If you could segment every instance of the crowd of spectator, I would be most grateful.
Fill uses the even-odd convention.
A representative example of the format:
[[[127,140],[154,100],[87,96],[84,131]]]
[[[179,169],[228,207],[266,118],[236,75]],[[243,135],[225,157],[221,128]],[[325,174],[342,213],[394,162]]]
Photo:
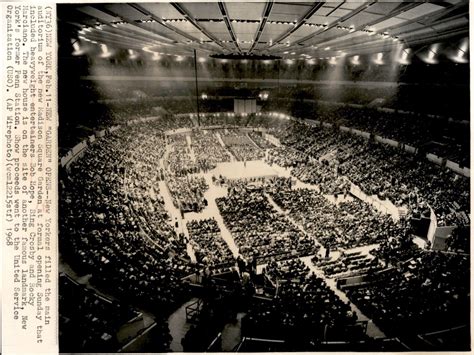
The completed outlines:
[[[322,195],[348,195],[349,181],[359,186],[366,194],[389,200],[397,206],[407,205],[412,213],[429,204],[436,214],[438,225],[461,225],[466,223],[469,206],[469,180],[430,163],[418,156],[328,128],[310,126],[304,123],[250,114],[240,123],[263,127],[273,126],[269,131],[283,142],[283,147],[270,147],[258,133],[235,130],[203,131],[165,136],[164,131],[177,128],[192,119],[184,117],[169,121],[162,119],[123,127],[91,145],[60,181],[60,242],[63,255],[83,272],[92,274],[91,282],[113,290],[123,301],[146,306],[163,317],[188,299],[191,293],[182,278],[204,267],[217,268],[233,261],[232,254],[223,239],[216,221],[212,219],[188,222],[187,229],[198,263],[193,266],[186,251],[188,239],[176,231],[166,210],[158,182],[165,181],[176,207],[184,212],[202,210],[207,204],[203,194],[208,188],[206,181],[199,173],[213,168],[219,161],[228,161],[229,155],[219,140],[219,136],[236,159],[244,162],[264,158],[264,149],[270,149],[266,162],[291,168],[291,174],[302,181],[317,185],[315,189],[295,188],[291,178],[261,179],[261,184],[215,179],[227,185],[229,195],[216,199],[219,212],[244,258],[267,264],[266,272],[270,279],[278,282],[278,298],[272,302],[250,308],[246,323],[249,328],[266,336],[264,324],[274,324],[267,331],[287,339],[316,341],[326,329],[345,329],[355,323],[355,318],[320,278],[309,274],[297,257],[314,254],[319,250],[316,240],[327,249],[347,249],[379,242],[379,247],[371,253],[374,257],[346,254],[336,261],[315,260],[328,277],[379,270],[387,266],[397,266],[392,272],[379,274],[367,285],[349,288],[348,295],[361,309],[391,333],[403,332],[403,324],[408,322],[418,331],[441,326],[439,319],[446,319],[455,326],[455,315],[461,317],[468,301],[468,262],[458,255],[422,252],[411,244],[406,221],[397,222],[362,201],[350,198],[334,203]],[[466,249],[465,238],[459,238],[456,231],[449,248],[456,252]],[[339,335],[347,338],[348,334],[341,331]]]
[[[309,85],[301,83],[294,85],[279,84],[277,88],[257,88],[246,91],[255,98],[264,89],[268,94],[268,100],[259,102],[263,110],[284,111],[296,116],[306,118],[317,118],[331,122],[345,121],[347,126],[352,126],[389,137],[408,144],[438,142],[442,145],[431,146],[443,157],[468,166],[469,130],[446,119],[434,119],[426,114],[436,114],[457,119],[469,120],[469,92],[464,69],[458,66],[443,72],[443,85],[398,85],[394,87],[379,85],[353,85],[332,87],[328,85]],[[87,126],[91,132],[101,126],[127,122],[132,118],[156,116],[156,108],[160,107],[170,113],[181,113],[196,112],[195,85],[187,81],[180,82],[123,80],[116,80],[113,85],[105,85],[89,80],[79,80],[70,101],[83,103],[75,106],[64,100],[59,110],[69,119],[74,115],[75,129],[81,129]],[[215,112],[232,111],[233,97],[238,97],[240,89],[229,83],[200,82],[201,93],[209,97],[200,101],[200,112]],[[262,65],[258,71],[251,70],[252,76],[268,78],[277,72],[279,76],[295,79],[296,74],[304,78],[318,76],[317,66],[286,65],[273,72],[274,66]],[[420,112],[424,114],[410,115],[380,111],[374,109],[349,107],[341,109],[334,105],[327,107],[321,101],[356,104],[370,107],[378,99],[382,106],[397,110]],[[119,68],[108,65],[99,65],[101,73],[122,73],[118,76],[136,75],[135,70],[146,76],[148,65],[141,68]],[[194,75],[188,66],[181,62],[178,68],[166,65],[161,68],[171,76]],[[226,71],[221,68],[234,65],[218,63],[207,66],[212,74],[227,77]],[[75,138],[69,134],[62,124],[60,138],[64,143]],[[440,71],[436,70],[432,75],[420,74],[425,79],[440,80]],[[249,66],[235,63],[241,74],[247,72]],[[426,68],[421,71],[411,71],[410,76],[425,72]],[[461,85],[445,85],[451,81],[464,83]],[[384,79],[385,70],[379,72]],[[78,68],[70,71],[77,74]],[[90,63],[84,69],[90,70]],[[68,85],[68,77],[63,85]]]
[[[253,131],[252,130],[249,134],[250,139],[252,139],[262,150],[273,148],[275,147],[273,143],[270,142],[262,136],[262,133]]]
[[[189,174],[193,174],[198,173],[200,169],[195,159],[192,155],[191,149],[188,143],[187,135],[183,134],[175,134],[168,136],[168,140],[170,148],[170,151],[168,156],[166,162],[167,167],[173,176],[177,176],[181,177],[185,176]]]
[[[284,210],[312,236],[316,238],[322,245],[335,250],[340,248],[347,249],[365,245],[378,243],[393,234],[399,233],[399,227],[390,216],[376,211],[372,206],[356,199],[335,204],[315,190],[304,188],[293,189],[286,179],[278,178],[274,184],[267,184],[266,189],[273,200]]]
[[[225,145],[233,155],[237,161],[246,161],[259,160],[264,158],[265,152],[257,146],[255,144],[247,135],[246,133],[241,131],[235,130],[225,130],[220,132],[220,134]]]
[[[260,263],[266,259],[274,256],[291,258],[293,257],[312,254],[316,250],[315,241],[297,228],[284,216],[273,208],[261,188],[254,187],[243,182],[239,184],[236,183],[229,188],[228,196],[216,199],[217,205],[227,227],[231,233],[242,255],[246,258],[258,258]]]
[[[164,179],[164,170],[161,168],[157,168],[157,163],[164,155],[166,143],[163,135],[159,132],[155,132],[155,136],[143,132],[139,129],[134,128],[133,131],[136,136],[136,142],[130,141],[131,147],[117,162],[118,166],[118,172],[123,178],[122,188],[125,195],[125,202],[129,207],[129,213],[133,215],[140,223],[140,227],[154,242],[162,245],[165,249],[169,247],[181,254],[185,248],[184,242],[180,241],[169,222],[170,217],[164,206],[164,201],[157,183]],[[153,125],[148,125],[149,129],[153,129]],[[106,217],[99,214],[99,218]],[[162,243],[166,240],[165,244]]]
[[[211,170],[216,167],[218,163],[225,162],[229,162],[231,158],[230,154],[226,150],[220,143],[214,130],[194,130],[192,134],[192,147],[198,164],[204,172],[205,171]]]
[[[358,274],[363,274],[380,270],[385,266],[379,262],[378,258],[373,258],[366,254],[363,254],[360,250],[355,252],[342,252],[335,260],[326,260],[316,256],[311,259],[315,265],[322,270],[327,277],[339,277],[354,276]]]
[[[447,240],[447,244],[448,250],[454,252],[458,252],[470,254],[470,226],[466,226],[464,227],[457,227],[453,229],[450,235]]]
[[[130,99],[108,100],[102,104],[106,105],[106,112],[103,113],[108,116],[108,120],[116,124],[127,124],[127,122],[138,119],[146,119],[151,117],[162,118],[160,125],[163,130],[173,130],[177,128],[191,128],[196,124],[189,115],[177,114],[174,113],[189,112],[194,111],[194,107],[193,102],[180,98],[176,99],[162,98],[128,98]]]
[[[427,202],[436,213],[438,225],[464,224],[466,219],[462,212],[466,213],[469,209],[469,179],[458,175],[447,169],[444,169],[406,153],[383,147],[377,144],[369,144],[358,151],[348,160],[341,165],[341,173],[349,177],[351,181],[360,187],[369,195],[376,194],[382,199],[387,198],[396,205],[408,204],[410,208],[415,209]]]
[[[267,264],[265,273],[274,280],[277,285],[277,297],[271,301],[255,299],[242,322],[242,332],[256,338],[273,339],[282,339],[292,344],[294,350],[300,349],[308,349],[310,344],[315,345],[324,339],[329,340],[348,340],[352,338],[348,333],[349,329],[356,323],[357,317],[351,310],[349,304],[342,301],[327,285],[324,280],[311,273],[301,260],[294,260]]]
[[[308,274],[310,273],[310,269],[299,259],[288,259],[290,260],[276,261],[270,261],[265,267],[263,271],[264,273],[271,281],[275,286],[282,281],[284,282],[290,280],[297,280],[301,281],[305,279]]]
[[[324,105],[320,105],[312,118],[322,121],[358,129],[365,131],[409,145],[437,155],[455,162],[463,163],[463,166],[469,166],[469,136],[466,124],[455,121],[449,121],[445,118],[439,118],[394,112],[374,108]]]
[[[221,232],[216,220],[213,217],[201,220],[194,220],[188,221],[186,225],[189,233],[189,239],[194,251],[197,262],[202,264],[211,269],[218,269],[227,266],[232,266],[234,263],[234,259],[231,251],[223,239]]]
[[[173,134],[168,137],[170,149],[166,163],[169,174],[166,175],[166,183],[172,197],[174,206],[184,212],[199,212],[208,204],[203,195],[208,188],[206,181],[202,176],[193,175],[209,168],[209,163],[201,159],[196,160],[195,154],[190,145],[191,140],[189,135],[183,134]]]
[[[204,113],[200,115],[200,122],[202,127],[211,126],[246,126],[249,120],[251,120],[252,115],[245,116],[232,113],[233,112],[217,112],[215,113]]]
[[[95,143],[87,150],[82,158],[71,166],[70,172],[61,181],[59,233],[61,252],[80,272],[92,274],[92,282],[113,290],[119,298],[132,304],[142,304],[162,315],[170,311],[188,297],[187,286],[180,281],[183,276],[193,273],[194,269],[187,260],[183,243],[175,231],[168,224],[167,214],[163,212],[162,201],[149,192],[155,183],[154,174],[159,174],[159,170],[145,164],[149,146],[160,133],[154,123],[132,127],[128,127],[109,135],[106,139]],[[160,154],[158,148],[155,154]],[[150,175],[142,174],[147,171]]]
[[[424,158],[384,145],[363,138],[321,127],[310,126],[304,123],[294,121],[291,129],[276,131],[282,143],[295,149],[301,153],[289,153],[300,158],[292,164],[300,167],[293,169],[296,175],[298,170],[304,171],[306,176],[311,176],[311,171],[316,170],[317,177],[309,181],[320,182],[327,175],[321,170],[312,168],[320,158],[322,165],[326,159],[330,171],[333,166],[339,176],[344,176],[359,187],[368,195],[377,195],[382,200],[387,199],[397,206],[407,205],[414,210],[424,203],[428,203],[433,209],[437,217],[438,226],[470,223],[467,214],[469,210],[469,179],[456,174],[448,169],[440,167],[428,161]],[[278,163],[284,160],[280,150],[270,153],[271,161]],[[332,159],[327,160],[328,152],[336,152]]]
[[[386,335],[429,332],[434,330],[445,329],[469,323],[469,287],[470,281],[469,260],[466,256],[436,252],[425,251],[419,256],[413,258],[401,264],[390,272],[380,273],[367,283],[347,288],[346,293],[354,304],[384,330]]]
[[[291,174],[302,182],[315,185],[319,192],[326,194],[345,194],[350,188],[348,181],[337,175],[336,166],[330,163],[326,160],[319,161],[311,157],[307,154],[301,151],[287,147],[281,147],[270,150],[265,160],[271,165],[275,164],[287,168],[291,169]]]
[[[391,236],[385,240],[381,240],[377,248],[369,252],[376,257],[379,261],[383,261],[387,265],[397,265],[402,262],[421,255],[422,249],[415,244],[413,242],[407,227],[404,232]],[[406,221],[401,220],[402,225],[407,225]]]
[[[79,350],[95,352],[99,351],[108,352],[115,352],[119,349],[120,345],[116,335],[119,328],[132,319],[140,315],[138,312],[116,301],[113,301],[98,295],[95,291],[77,283],[64,274],[60,274],[58,282],[59,292],[59,306],[60,310],[59,323],[59,340],[62,351],[75,351]]]
[[[167,185],[172,196],[175,207],[184,212],[199,212],[206,207],[208,203],[204,196],[205,191],[209,188],[203,176],[171,176],[167,182]]]

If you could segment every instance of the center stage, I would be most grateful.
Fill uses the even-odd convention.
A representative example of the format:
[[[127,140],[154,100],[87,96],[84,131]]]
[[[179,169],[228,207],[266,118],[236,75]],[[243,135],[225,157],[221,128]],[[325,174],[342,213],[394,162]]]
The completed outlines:
[[[272,167],[266,163],[262,161],[258,160],[259,161],[235,162],[229,162],[219,163],[216,168],[211,171],[210,173],[215,176],[219,176],[219,175],[228,179],[246,179],[260,177],[274,177],[279,175],[277,170]]]

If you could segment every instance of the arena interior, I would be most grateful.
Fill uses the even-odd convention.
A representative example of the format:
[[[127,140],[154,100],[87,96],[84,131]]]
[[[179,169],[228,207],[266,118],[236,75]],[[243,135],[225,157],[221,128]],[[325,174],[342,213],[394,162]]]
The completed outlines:
[[[362,1],[314,2],[229,2],[58,4],[59,78],[59,144],[60,348],[62,352],[86,352],[425,351],[470,351],[470,190],[469,1],[394,2]]]

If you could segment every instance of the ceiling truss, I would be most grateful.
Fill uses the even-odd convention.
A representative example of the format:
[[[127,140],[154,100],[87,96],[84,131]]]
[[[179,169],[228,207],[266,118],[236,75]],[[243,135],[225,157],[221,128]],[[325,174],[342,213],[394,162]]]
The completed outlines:
[[[406,45],[432,43],[438,38],[448,38],[469,33],[469,0],[453,0],[437,3],[415,1],[411,2],[399,1],[399,5],[391,6],[380,0],[370,0],[357,7],[350,1],[301,3],[270,1],[262,3],[241,2],[237,8],[234,1],[231,7],[225,0],[215,2],[191,3],[173,2],[150,6],[146,3],[98,4],[63,4],[71,9],[61,12],[60,21],[69,23],[77,32],[77,38],[100,44],[139,50],[154,47],[158,50],[177,55],[190,55],[194,49],[208,54],[228,54],[275,55],[294,59],[299,55],[307,58],[332,56],[343,51],[347,54],[354,54],[358,51],[385,51],[398,44]],[[353,18],[355,26],[348,27]],[[381,30],[376,29],[382,23]]]

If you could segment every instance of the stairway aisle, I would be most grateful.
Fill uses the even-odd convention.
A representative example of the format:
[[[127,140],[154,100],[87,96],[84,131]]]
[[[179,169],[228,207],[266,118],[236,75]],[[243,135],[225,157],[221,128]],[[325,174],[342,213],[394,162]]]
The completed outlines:
[[[239,254],[239,249],[236,244],[230,232],[225,225],[224,221],[220,213],[216,203],[216,198],[226,196],[226,192],[224,195],[222,192],[223,189],[214,185],[211,178],[210,174],[205,174],[205,178],[210,188],[209,189],[206,196],[208,203],[208,207],[209,211],[216,220],[221,231],[221,235],[229,247],[234,257],[237,257]]]
[[[226,146],[222,139],[222,138],[219,132],[215,132],[216,138],[217,136],[218,141],[221,145],[221,146],[225,148]]]
[[[249,133],[246,134],[246,135],[248,138],[258,150],[262,150],[262,148],[251,138]]]
[[[185,213],[182,222],[185,225],[187,221],[196,220],[201,220],[211,218],[215,219],[221,231],[221,235],[229,247],[235,258],[240,254],[234,240],[230,232],[225,225],[216,203],[216,198],[227,196],[227,189],[223,187],[215,185],[212,181],[214,169],[206,173],[193,174],[193,176],[199,176],[204,177],[209,187],[207,191],[204,194],[204,198],[207,200],[208,204],[201,212],[191,212]]]
[[[192,161],[195,162],[196,162],[196,159],[194,151],[192,145],[192,140],[190,135],[188,133],[186,136],[186,140],[189,151],[190,156]]]
[[[312,271],[319,277],[323,278],[327,284],[341,300],[345,303],[349,303],[352,310],[356,312],[358,321],[368,321],[367,331],[367,335],[373,338],[381,337],[385,337],[385,335],[373,322],[373,321],[360,311],[357,306],[352,303],[343,292],[336,287],[336,280],[334,279],[327,278],[322,271],[315,266],[312,262],[310,257],[304,257],[300,259],[306,264],[306,265]]]
[[[219,132],[216,132],[215,134],[218,140],[221,145],[226,151],[227,153],[230,157],[230,161],[232,162],[236,161],[236,159],[235,157],[229,150],[226,146],[222,139],[221,134],[220,136]]]
[[[168,318],[168,325],[172,339],[170,346],[171,352],[182,352],[183,348],[181,342],[190,328],[191,324],[186,322],[186,307],[191,304],[198,300],[194,298],[184,304],[177,310]]]
[[[229,323],[225,325],[223,329],[221,334],[222,346],[222,351],[226,352],[230,352],[240,343],[242,339],[241,332],[241,321],[245,314],[246,313],[239,313],[236,315],[236,319],[235,323]]]
[[[170,192],[164,181],[159,181],[158,184],[160,192],[161,197],[162,196],[164,203],[164,207],[165,209],[168,213],[171,219],[170,223],[174,226],[175,226],[175,221],[178,221],[179,225],[179,231],[181,231],[183,225],[182,222],[181,214],[178,208],[177,209],[173,203],[173,200]],[[186,231],[182,231],[186,234],[188,232]]]
[[[158,185],[160,190],[160,195],[162,196],[164,203],[164,208],[168,213],[170,217],[170,221],[169,222],[173,227],[177,233],[183,233],[189,239],[189,233],[187,229],[185,219],[181,218],[181,214],[179,209],[174,206],[172,198],[168,188],[164,181],[159,181]],[[193,248],[190,243],[187,243],[186,248],[187,253],[193,263],[195,263],[196,259]],[[178,222],[178,228],[176,228],[175,223]]]
[[[297,222],[284,211],[281,207],[277,205],[271,197],[270,195],[269,195],[265,192],[264,194],[267,198],[272,207],[279,212],[284,214],[287,221],[288,221],[301,231],[303,233],[306,235],[309,235],[306,231],[304,227]],[[310,236],[313,240],[315,244],[315,245],[320,247],[319,252],[320,253],[322,253],[324,249],[322,245],[319,242],[314,236]]]

